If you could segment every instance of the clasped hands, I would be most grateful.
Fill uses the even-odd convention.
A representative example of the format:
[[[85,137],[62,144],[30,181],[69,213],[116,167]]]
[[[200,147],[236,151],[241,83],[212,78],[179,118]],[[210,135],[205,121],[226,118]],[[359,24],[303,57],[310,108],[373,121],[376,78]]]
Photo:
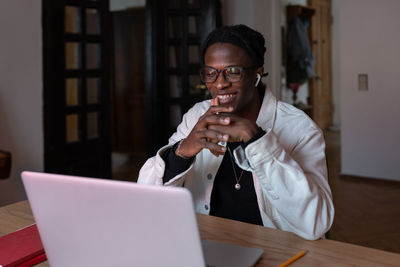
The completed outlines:
[[[226,147],[219,145],[218,142],[247,142],[257,131],[258,127],[255,122],[238,116],[232,113],[234,107],[216,106],[211,105],[209,109],[202,115],[190,133],[181,143],[179,147],[179,155],[188,158],[195,156],[203,149],[208,149],[216,156],[222,155],[226,152]]]

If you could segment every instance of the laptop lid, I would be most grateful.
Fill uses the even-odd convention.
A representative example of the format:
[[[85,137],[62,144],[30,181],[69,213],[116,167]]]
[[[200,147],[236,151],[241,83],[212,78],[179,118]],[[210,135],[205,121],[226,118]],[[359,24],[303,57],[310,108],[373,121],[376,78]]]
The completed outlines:
[[[31,206],[48,259],[50,266],[60,267],[67,266],[168,266],[205,266],[191,195],[188,190],[181,188],[141,185],[135,183],[51,174],[28,172],[22,172],[22,179]]]

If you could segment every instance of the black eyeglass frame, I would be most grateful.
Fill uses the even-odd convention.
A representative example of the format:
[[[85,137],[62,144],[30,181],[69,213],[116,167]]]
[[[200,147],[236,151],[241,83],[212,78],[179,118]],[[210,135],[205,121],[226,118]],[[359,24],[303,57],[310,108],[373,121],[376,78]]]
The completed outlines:
[[[233,65],[235,66],[228,66],[222,69],[217,69],[207,66],[202,67],[199,71],[201,81],[204,83],[214,83],[218,78],[221,72],[222,73],[223,73],[224,78],[226,81],[231,83],[238,82],[243,78],[243,74],[245,70],[251,69],[255,69],[258,67],[254,66],[246,67],[237,66]],[[206,81],[203,74],[201,73],[205,70],[203,69],[210,69],[216,72],[216,75],[214,76],[212,81]],[[240,71],[239,77],[232,80],[232,77],[229,76],[228,68],[236,68],[240,70]]]

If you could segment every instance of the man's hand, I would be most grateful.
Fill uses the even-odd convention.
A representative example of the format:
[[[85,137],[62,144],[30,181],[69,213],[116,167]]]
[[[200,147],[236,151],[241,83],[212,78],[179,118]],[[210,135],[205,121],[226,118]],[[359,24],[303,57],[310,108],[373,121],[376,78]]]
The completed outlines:
[[[253,121],[231,114],[224,113],[219,115],[229,120],[229,124],[223,125],[210,125],[207,129],[216,131],[224,135],[228,135],[229,137],[228,142],[246,142],[250,140],[257,132],[258,128],[257,124]]]
[[[205,148],[210,150],[213,154],[217,156],[225,154],[226,148],[223,146],[218,145],[218,142],[227,142],[230,135],[222,133],[217,130],[211,128],[211,126],[226,126],[230,124],[230,118],[220,113],[229,114],[233,109],[232,107],[210,106],[209,110],[201,116],[189,135],[182,141],[179,147],[179,151],[174,152],[179,156],[188,157],[192,157],[198,154],[201,150]]]
[[[200,117],[197,123],[187,138],[182,141],[176,152],[175,150],[176,155],[189,158],[195,156],[204,148],[208,149],[217,157],[224,154],[227,149],[223,146],[217,144],[220,142],[246,142],[257,133],[258,127],[255,122],[238,116],[231,113],[233,109],[232,107],[226,107],[218,106],[218,98],[211,99],[211,105],[208,111]]]

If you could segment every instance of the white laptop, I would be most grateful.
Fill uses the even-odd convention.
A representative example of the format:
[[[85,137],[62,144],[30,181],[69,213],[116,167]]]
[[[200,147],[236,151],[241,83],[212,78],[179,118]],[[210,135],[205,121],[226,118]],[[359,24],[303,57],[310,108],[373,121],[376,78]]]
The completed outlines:
[[[190,192],[183,188],[142,185],[136,183],[31,172],[23,172],[22,177],[24,185],[39,231],[50,266],[57,267],[122,266],[192,266],[253,266],[261,256],[263,250],[208,241],[201,242]]]

